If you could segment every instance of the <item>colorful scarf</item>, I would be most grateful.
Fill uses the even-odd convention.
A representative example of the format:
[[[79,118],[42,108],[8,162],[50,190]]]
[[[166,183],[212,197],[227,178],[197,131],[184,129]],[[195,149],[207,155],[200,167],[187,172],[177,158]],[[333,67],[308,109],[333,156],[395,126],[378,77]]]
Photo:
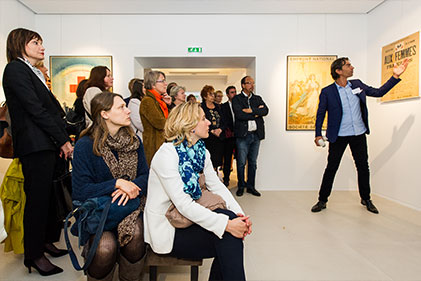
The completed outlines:
[[[122,178],[130,181],[135,179],[137,175],[138,158],[138,154],[137,150],[141,144],[139,140],[136,136],[132,144],[130,144],[131,138],[126,129],[122,128],[114,138],[109,135],[100,150],[103,159],[115,179]],[[140,214],[143,210],[145,205],[145,197],[141,197],[141,202],[138,209],[134,211],[120,222],[117,229],[118,233],[118,240],[121,247],[125,246],[132,240],[136,226],[136,221]],[[112,151],[116,151],[118,156],[118,160],[115,156]]]
[[[149,92],[153,94],[155,98],[158,102],[163,112],[166,119],[168,118],[168,109],[167,105],[162,99],[162,95],[157,92],[156,90],[152,89],[148,89]]]
[[[204,167],[206,154],[205,143],[201,140],[197,141],[193,146],[189,147],[186,139],[180,144],[175,146],[177,152],[179,157],[179,172],[184,183],[183,191],[191,196],[195,200],[199,199],[202,194],[201,189],[199,183],[199,173],[202,173]]]

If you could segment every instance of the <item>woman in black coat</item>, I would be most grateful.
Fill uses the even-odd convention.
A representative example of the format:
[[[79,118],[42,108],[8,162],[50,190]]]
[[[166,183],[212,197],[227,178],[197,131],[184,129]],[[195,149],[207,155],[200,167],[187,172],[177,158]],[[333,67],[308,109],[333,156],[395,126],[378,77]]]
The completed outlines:
[[[215,98],[214,88],[210,85],[206,85],[202,88],[201,93],[202,101],[201,106],[204,111],[206,119],[210,121],[209,131],[209,135],[206,139],[205,137],[204,140],[206,148],[210,153],[212,164],[216,172],[219,166],[222,166],[223,150],[223,143],[220,137],[222,132],[225,128],[224,123],[221,107],[214,102]]]
[[[66,131],[63,119],[64,113],[59,103],[47,87],[43,75],[34,65],[44,59],[44,49],[41,36],[37,33],[23,28],[19,28],[10,32],[7,39],[7,57],[8,63],[4,71],[3,80],[3,85],[11,121],[14,156],[21,160],[24,179],[24,189],[26,196],[26,203],[24,211],[24,250],[25,258],[24,263],[31,273],[32,266],[42,275],[50,275],[59,273],[64,270],[51,263],[44,253],[54,257],[65,255],[67,251],[57,249],[52,243],[58,241],[62,225],[55,218],[51,198],[53,176],[59,156],[66,159],[71,156],[73,149]]]

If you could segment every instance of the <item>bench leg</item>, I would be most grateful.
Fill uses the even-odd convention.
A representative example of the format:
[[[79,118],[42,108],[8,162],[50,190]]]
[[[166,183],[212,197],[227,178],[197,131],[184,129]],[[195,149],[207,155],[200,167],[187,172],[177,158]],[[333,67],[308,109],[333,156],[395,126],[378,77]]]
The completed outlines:
[[[157,281],[157,266],[150,266],[149,269],[149,280],[152,281]]]
[[[199,272],[198,267],[199,266],[191,266],[191,281],[198,281]]]

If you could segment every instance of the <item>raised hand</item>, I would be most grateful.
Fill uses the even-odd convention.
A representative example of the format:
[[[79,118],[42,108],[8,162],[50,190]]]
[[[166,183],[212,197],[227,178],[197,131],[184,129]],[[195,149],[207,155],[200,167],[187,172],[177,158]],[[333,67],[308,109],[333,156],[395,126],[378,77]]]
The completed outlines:
[[[393,71],[393,75],[395,78],[399,78],[401,74],[403,74],[405,71],[409,63],[409,59],[407,58],[398,66],[396,62],[394,65]]]

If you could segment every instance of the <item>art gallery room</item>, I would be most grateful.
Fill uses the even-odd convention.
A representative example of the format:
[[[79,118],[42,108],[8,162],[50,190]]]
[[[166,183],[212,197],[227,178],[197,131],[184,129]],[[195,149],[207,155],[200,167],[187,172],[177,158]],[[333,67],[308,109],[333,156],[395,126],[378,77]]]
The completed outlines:
[[[421,125],[421,104],[419,86],[419,32],[421,28],[421,0],[224,0],[201,1],[189,0],[105,0],[0,0],[0,76],[6,67],[6,39],[11,30],[21,27],[36,31],[42,36],[45,53],[44,65],[53,70],[52,58],[105,57],[109,59],[114,80],[112,91],[125,97],[129,96],[128,82],[134,77],[143,78],[146,70],[164,71],[167,82],[174,81],[186,87],[186,92],[198,96],[203,86],[207,84],[224,93],[223,102],[227,101],[224,89],[233,84],[240,93],[242,76],[249,75],[255,80],[254,93],[262,98],[269,109],[265,121],[265,139],[261,141],[257,161],[256,188],[263,196],[257,197],[245,192],[243,196],[237,196],[236,166],[234,162],[229,189],[253,223],[251,234],[244,239],[244,264],[247,280],[416,281],[421,281]],[[409,56],[409,65],[391,100],[367,97],[370,133],[367,137],[370,172],[371,198],[380,213],[368,212],[359,195],[357,173],[351,151],[347,148],[342,158],[326,208],[319,212],[312,212],[311,208],[318,200],[319,189],[327,162],[328,148],[315,146],[314,108],[308,125],[288,126],[293,113],[301,114],[297,107],[304,96],[293,96],[292,83],[296,80],[316,79],[312,106],[316,109],[321,88],[334,82],[330,75],[330,63],[334,58],[347,57],[355,68],[351,79],[358,79],[377,89],[392,76],[393,61],[388,61],[384,52],[389,46],[399,64],[405,56]],[[84,272],[75,270],[68,255],[56,258],[46,255],[56,265],[65,271],[51,277],[42,277],[35,269],[29,274],[23,263],[24,255],[5,251],[3,242],[0,246],[0,280],[86,280]],[[157,266],[158,281],[190,280],[190,266]],[[199,280],[208,280],[213,259],[205,259],[198,272]],[[53,80],[53,94],[70,107],[76,96],[63,92],[55,93]],[[4,177],[12,159],[1,159],[0,164],[0,180]],[[323,66],[308,67],[307,61],[334,57]],[[140,280],[150,280],[150,270],[146,265]],[[72,246],[79,255],[77,238],[71,235]],[[5,101],[2,82],[0,82],[0,101]],[[63,233],[57,247],[66,248]],[[292,58],[306,58],[294,66]],[[411,52],[398,52],[410,46]],[[119,280],[117,270],[113,280]]]

